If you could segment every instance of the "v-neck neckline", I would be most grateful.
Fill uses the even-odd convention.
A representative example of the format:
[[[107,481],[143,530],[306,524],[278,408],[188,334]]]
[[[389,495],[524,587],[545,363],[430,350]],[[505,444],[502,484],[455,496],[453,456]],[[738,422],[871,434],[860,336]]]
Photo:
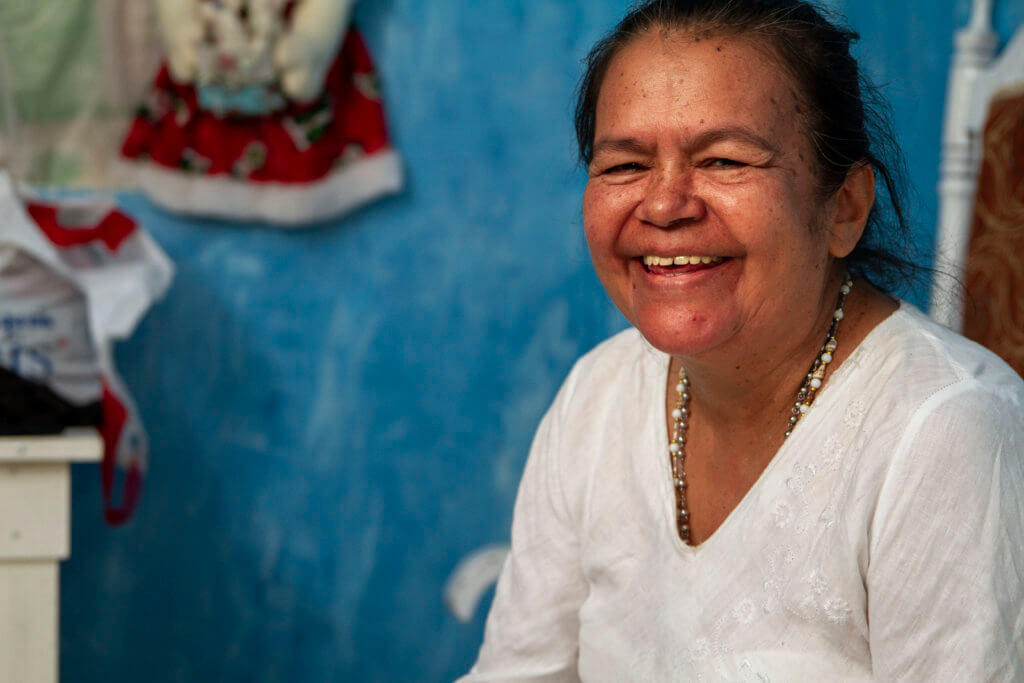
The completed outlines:
[[[901,301],[899,307],[874,327],[861,341],[824,384],[810,410],[800,421],[789,438],[784,440],[755,481],[716,529],[701,543],[694,545],[684,543],[678,534],[675,522],[675,494],[672,483],[671,467],[667,450],[669,442],[668,428],[664,413],[666,379],[672,359],[666,354],[660,353],[657,360],[659,381],[654,392],[654,403],[659,409],[647,411],[657,417],[655,428],[659,444],[664,446],[657,451],[661,460],[658,469],[661,475],[659,485],[665,524],[678,552],[691,560],[696,560],[722,543],[719,538],[728,534],[730,529],[755,497],[767,486],[769,481],[795,448],[794,444],[801,444],[813,430],[812,425],[820,421],[827,412],[836,408],[835,404],[840,400],[842,386],[847,382],[849,376],[862,362],[870,341],[902,315],[908,312],[906,304]]]

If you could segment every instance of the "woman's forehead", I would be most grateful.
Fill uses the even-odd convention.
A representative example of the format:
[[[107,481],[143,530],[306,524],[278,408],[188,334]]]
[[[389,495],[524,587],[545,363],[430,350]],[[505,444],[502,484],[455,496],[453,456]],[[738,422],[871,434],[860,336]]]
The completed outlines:
[[[797,95],[790,78],[766,50],[746,40],[717,36],[704,36],[650,31],[625,45],[610,62],[599,92],[596,111],[596,134],[607,128],[656,126],[660,123],[673,128],[730,125],[753,126],[776,134],[801,118]]]

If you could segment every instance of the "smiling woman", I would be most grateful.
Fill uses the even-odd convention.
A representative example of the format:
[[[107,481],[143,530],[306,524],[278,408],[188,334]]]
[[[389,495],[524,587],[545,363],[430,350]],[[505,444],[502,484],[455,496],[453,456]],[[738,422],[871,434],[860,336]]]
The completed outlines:
[[[874,151],[882,137],[870,135],[857,66],[848,49],[856,34],[837,28],[810,4],[796,0],[651,0],[631,12],[591,54],[577,109],[577,134],[589,177],[583,200],[584,227],[595,269],[613,301],[633,326],[579,360],[538,430],[516,502],[511,552],[499,583],[479,660],[465,680],[1024,680],[1024,590],[1014,568],[1024,566],[1024,481],[1024,383],[992,354],[934,324],[878,287],[910,267],[885,242],[904,227],[895,177]],[[875,207],[875,179],[884,183],[893,208],[890,226]]]
[[[692,38],[680,32],[653,31],[629,43],[612,59],[597,100],[594,152],[589,164],[590,179],[584,197],[585,228],[596,270],[615,303],[654,346],[675,356],[732,357],[757,341],[775,340],[786,347],[767,354],[769,362],[795,354],[794,363],[804,363],[799,349],[812,348],[827,325],[829,305],[838,289],[843,267],[836,259],[848,256],[860,235],[873,198],[871,168],[861,165],[835,198],[821,196],[812,160],[815,152],[796,111],[800,105],[789,78],[751,42],[725,37]],[[656,255],[660,265],[667,259],[698,257],[702,266],[659,271],[643,261]],[[892,309],[883,300],[874,302],[883,317]],[[705,268],[703,258],[718,260]],[[750,373],[749,361],[739,371]]]

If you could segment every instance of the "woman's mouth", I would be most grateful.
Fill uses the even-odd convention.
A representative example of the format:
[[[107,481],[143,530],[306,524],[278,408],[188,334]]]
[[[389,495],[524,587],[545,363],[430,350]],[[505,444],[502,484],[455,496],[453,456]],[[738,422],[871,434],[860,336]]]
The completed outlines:
[[[681,255],[673,256],[643,255],[642,261],[647,272],[659,275],[671,276],[687,274],[714,267],[724,262],[727,257],[702,255]]]

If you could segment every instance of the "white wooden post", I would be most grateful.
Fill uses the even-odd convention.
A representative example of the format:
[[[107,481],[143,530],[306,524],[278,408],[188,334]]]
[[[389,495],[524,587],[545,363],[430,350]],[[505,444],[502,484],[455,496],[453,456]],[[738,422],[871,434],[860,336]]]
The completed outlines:
[[[70,463],[99,461],[102,451],[102,442],[93,430],[70,430],[60,436],[0,437],[0,681],[54,683],[58,682],[59,639],[59,562],[70,555]]]
[[[970,120],[971,100],[976,94],[974,86],[979,76],[993,59],[998,39],[991,25],[992,0],[974,0],[969,26],[956,32],[954,53],[947,89],[939,188],[939,219],[934,264],[944,275],[937,276],[932,289],[930,306],[932,318],[958,331],[962,326],[963,303],[958,283],[962,280],[965,268],[972,210],[975,196],[980,159],[979,131],[972,129]]]

